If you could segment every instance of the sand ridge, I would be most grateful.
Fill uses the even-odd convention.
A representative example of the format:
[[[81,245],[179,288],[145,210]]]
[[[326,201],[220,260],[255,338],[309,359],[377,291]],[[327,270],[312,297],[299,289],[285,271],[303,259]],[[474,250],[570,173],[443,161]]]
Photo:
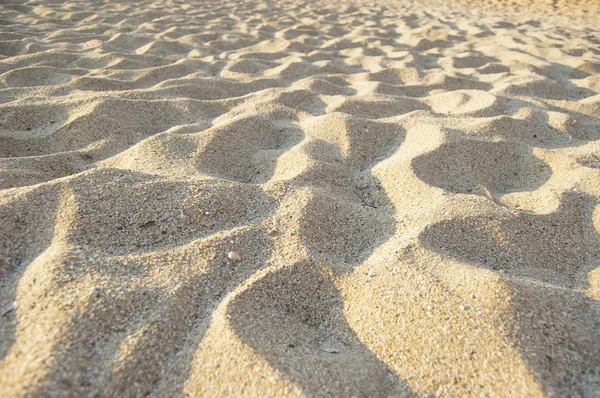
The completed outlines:
[[[595,3],[582,0],[572,4],[480,1],[477,7],[396,0],[389,2],[256,1],[214,2],[145,0],[133,2],[11,1],[0,6],[0,396],[597,396],[600,386],[600,43]],[[227,258],[230,251],[240,254],[240,262]]]

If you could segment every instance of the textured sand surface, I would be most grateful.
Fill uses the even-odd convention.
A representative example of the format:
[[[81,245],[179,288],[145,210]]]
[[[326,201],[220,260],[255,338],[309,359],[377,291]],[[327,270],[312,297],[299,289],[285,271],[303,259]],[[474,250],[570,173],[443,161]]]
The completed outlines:
[[[326,396],[347,397],[422,396],[549,396],[598,397],[600,393],[600,27],[597,0],[443,2],[261,1],[6,1],[0,3],[0,396]]]

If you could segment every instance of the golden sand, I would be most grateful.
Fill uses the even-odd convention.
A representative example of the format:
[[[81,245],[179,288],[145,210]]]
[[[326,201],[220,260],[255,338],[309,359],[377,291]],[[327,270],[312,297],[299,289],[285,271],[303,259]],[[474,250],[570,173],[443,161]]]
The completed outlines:
[[[552,396],[598,397],[600,390],[600,15],[597,1],[522,1],[430,2],[276,1],[11,1],[0,4],[0,396],[166,397],[171,396],[499,397]]]

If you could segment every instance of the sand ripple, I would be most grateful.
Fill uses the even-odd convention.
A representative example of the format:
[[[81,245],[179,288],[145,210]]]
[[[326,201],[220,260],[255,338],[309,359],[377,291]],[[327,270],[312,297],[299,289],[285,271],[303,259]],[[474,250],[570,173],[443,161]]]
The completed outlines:
[[[0,396],[86,396],[596,396],[600,386],[600,36],[597,29],[597,4],[584,0],[543,6],[478,0],[479,8],[456,8],[398,0],[386,4],[312,1],[254,2],[137,1],[133,2],[13,1],[0,7]],[[227,259],[230,251],[240,254],[240,262]]]

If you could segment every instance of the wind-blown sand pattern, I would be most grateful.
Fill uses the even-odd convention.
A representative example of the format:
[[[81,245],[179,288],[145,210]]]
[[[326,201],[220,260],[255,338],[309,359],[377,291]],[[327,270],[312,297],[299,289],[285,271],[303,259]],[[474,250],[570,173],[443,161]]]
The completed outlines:
[[[598,396],[600,389],[600,40],[598,2],[545,2],[459,2],[472,8],[407,2],[231,1],[7,1],[0,8],[0,396],[373,396]],[[230,251],[240,254],[240,262],[227,258]]]

